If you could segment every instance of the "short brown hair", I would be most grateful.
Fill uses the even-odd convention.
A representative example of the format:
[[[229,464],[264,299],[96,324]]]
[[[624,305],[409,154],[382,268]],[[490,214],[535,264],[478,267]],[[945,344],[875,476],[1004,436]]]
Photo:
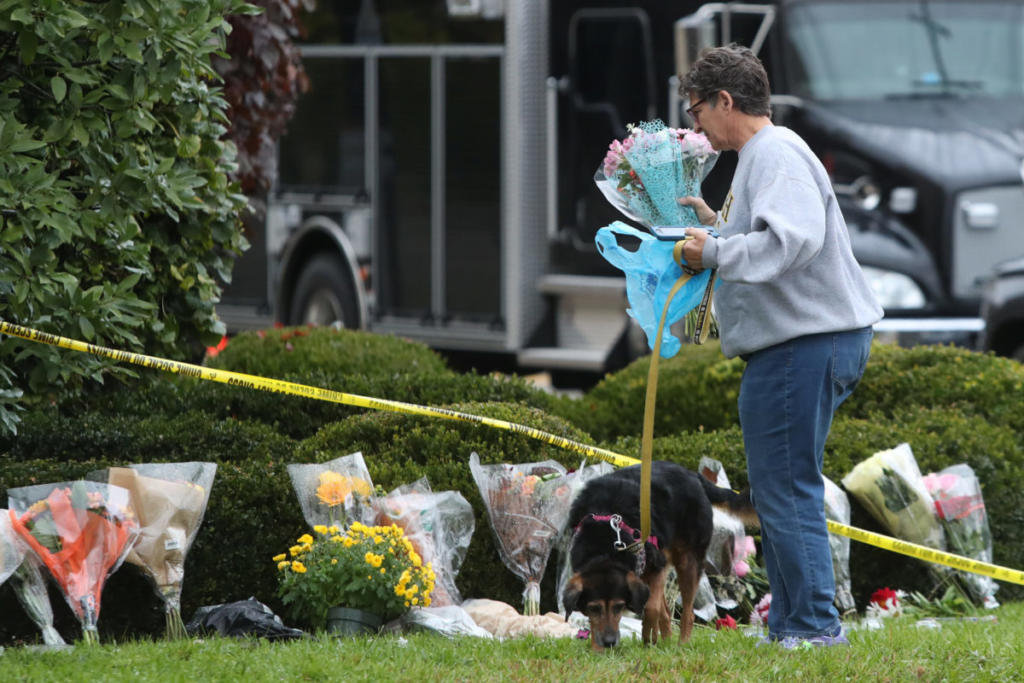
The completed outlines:
[[[702,51],[700,57],[680,80],[680,95],[695,93],[699,99],[707,99],[713,107],[712,96],[723,90],[729,92],[740,112],[754,116],[771,116],[770,87],[767,74],[761,61],[749,48],[734,43],[727,46],[711,48]]]

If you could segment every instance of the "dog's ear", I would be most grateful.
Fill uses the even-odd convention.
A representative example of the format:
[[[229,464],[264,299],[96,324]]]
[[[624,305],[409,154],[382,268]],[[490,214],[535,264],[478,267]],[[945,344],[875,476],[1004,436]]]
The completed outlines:
[[[630,610],[637,615],[641,615],[649,597],[650,590],[648,586],[636,576],[634,572],[629,572],[626,577],[627,585],[629,590],[630,598],[627,605]]]
[[[568,621],[569,616],[576,608],[583,590],[583,583],[581,575],[578,573],[572,576],[567,583],[562,595],[562,600],[565,611],[565,619]]]

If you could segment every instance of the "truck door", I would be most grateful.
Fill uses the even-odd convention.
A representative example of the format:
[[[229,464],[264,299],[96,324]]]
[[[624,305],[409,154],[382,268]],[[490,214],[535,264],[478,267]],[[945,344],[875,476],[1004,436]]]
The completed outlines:
[[[658,114],[651,21],[647,12],[640,8],[581,8],[569,15],[564,29],[560,33],[557,9],[553,21],[552,57],[555,70],[564,65],[566,75],[561,84],[563,93],[558,125],[560,182],[557,219],[559,228],[589,242],[596,226],[604,225],[621,218],[594,188],[593,176],[608,144],[625,136],[627,124],[656,118]]]

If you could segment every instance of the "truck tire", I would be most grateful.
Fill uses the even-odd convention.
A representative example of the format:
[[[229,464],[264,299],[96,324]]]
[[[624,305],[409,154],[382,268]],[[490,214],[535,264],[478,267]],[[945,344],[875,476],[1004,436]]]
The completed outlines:
[[[310,324],[320,326],[337,324],[342,327],[355,329],[359,327],[359,317],[356,293],[349,271],[342,259],[335,254],[319,254],[311,259],[302,270],[295,286],[289,309],[289,324],[296,325]]]

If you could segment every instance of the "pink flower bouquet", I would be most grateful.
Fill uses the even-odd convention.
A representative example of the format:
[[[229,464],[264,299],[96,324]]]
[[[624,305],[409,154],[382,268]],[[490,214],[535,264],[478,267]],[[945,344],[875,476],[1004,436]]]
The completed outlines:
[[[700,184],[713,167],[718,156],[703,134],[684,128],[670,128],[658,120],[628,126],[629,134],[622,140],[613,140],[600,167],[595,174],[595,183],[611,204],[627,217],[648,227],[656,225],[700,225],[695,212],[691,207],[679,205],[677,199],[683,196],[700,196]]]

